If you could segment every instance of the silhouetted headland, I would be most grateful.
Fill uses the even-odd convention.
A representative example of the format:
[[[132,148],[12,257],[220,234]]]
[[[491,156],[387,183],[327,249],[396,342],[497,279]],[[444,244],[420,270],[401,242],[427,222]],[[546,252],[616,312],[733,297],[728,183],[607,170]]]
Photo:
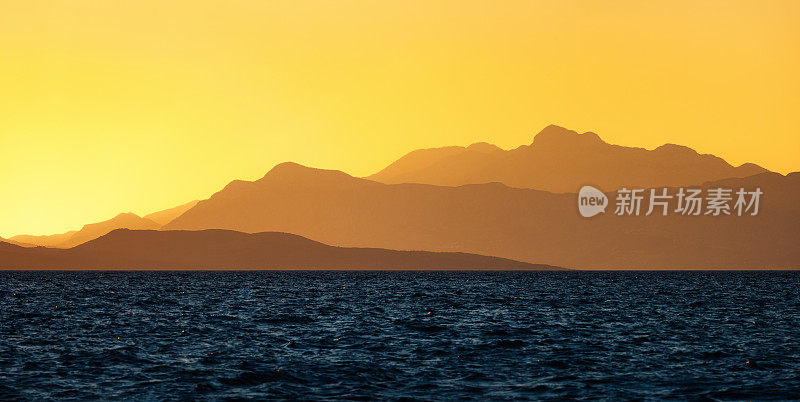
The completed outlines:
[[[533,264],[501,258],[463,253],[441,253],[421,251],[401,251],[373,248],[346,248],[329,246],[300,236],[284,233],[271,232],[250,234],[224,230],[180,231],[162,231],[117,229],[101,237],[70,249],[28,248],[0,242],[0,268],[5,269],[234,269],[344,269],[435,270],[468,269],[505,270],[515,269],[532,270],[556,270],[561,268],[550,266]]]

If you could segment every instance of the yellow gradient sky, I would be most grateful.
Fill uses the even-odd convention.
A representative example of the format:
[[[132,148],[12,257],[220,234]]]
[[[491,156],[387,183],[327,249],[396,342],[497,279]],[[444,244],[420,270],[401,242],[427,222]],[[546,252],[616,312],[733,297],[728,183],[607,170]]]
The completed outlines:
[[[258,179],[275,164],[286,160],[363,175],[371,174],[408,151],[418,148],[488,141],[507,148],[530,143],[536,131],[553,122],[578,131],[595,131],[608,142],[652,148],[670,141],[724,157],[732,163],[754,162],[781,173],[800,170],[800,1],[432,1],[80,0],[0,0],[0,235],[60,233],[128,211],[144,214],[210,195],[233,179]]]

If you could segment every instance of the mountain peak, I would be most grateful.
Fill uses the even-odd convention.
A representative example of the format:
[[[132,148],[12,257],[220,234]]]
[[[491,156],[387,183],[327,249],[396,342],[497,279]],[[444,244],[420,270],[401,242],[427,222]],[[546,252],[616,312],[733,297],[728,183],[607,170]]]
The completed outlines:
[[[478,142],[470,145],[465,149],[475,151],[487,153],[499,151],[502,151],[502,149],[493,144],[485,142]]]
[[[264,176],[264,178],[271,176],[275,176],[292,175],[308,171],[314,169],[294,162],[288,161],[277,164],[271,168]]]
[[[697,155],[698,153],[693,149],[689,147],[681,145],[669,143],[666,143],[654,149],[654,151],[667,152],[683,153]]]
[[[134,213],[130,212],[126,212],[124,213],[120,213],[113,218],[112,219],[112,220],[133,219],[138,219],[142,218],[138,215]]]
[[[321,178],[329,178],[348,179],[353,177],[339,170],[329,170],[309,167],[293,162],[284,162],[274,166],[265,176],[256,182],[259,182],[270,179],[292,180],[298,182],[312,180],[317,180]]]
[[[271,169],[268,172],[264,177],[271,176],[283,176],[288,175],[290,176],[314,173],[325,172],[326,170],[314,168],[306,166],[293,162],[284,162],[276,165]]]
[[[604,141],[596,134],[592,132],[588,132],[581,134],[556,125],[551,124],[540,131],[534,138],[532,145],[548,147],[548,146],[567,147],[583,146],[593,144],[604,144]]]

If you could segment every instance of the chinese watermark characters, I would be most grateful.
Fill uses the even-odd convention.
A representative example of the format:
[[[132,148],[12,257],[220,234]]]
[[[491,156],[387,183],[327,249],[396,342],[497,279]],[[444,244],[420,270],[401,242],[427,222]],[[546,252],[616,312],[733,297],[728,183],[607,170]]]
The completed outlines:
[[[734,199],[733,189],[717,188],[710,188],[704,192],[700,189],[689,189],[681,188],[674,194],[669,194],[666,187],[659,191],[650,188],[647,200],[647,208],[643,215],[648,216],[655,213],[659,213],[664,216],[673,213],[684,215],[709,215],[713,216],[730,215],[742,216],[748,214],[753,216],[758,215],[760,198],[763,193],[760,188],[750,191],[741,188],[735,193],[736,197],[732,207],[731,204]],[[617,191],[615,215],[622,215],[639,216],[643,210],[641,205],[645,200],[645,190],[624,188]]]
[[[634,189],[622,188],[616,192],[615,207],[614,214],[620,216],[642,216],[659,215],[666,216],[670,214],[689,216],[698,216],[702,215],[715,216],[729,215],[738,216],[750,215],[754,216],[758,215],[760,200],[763,192],[759,187],[752,191],[741,188],[737,190],[726,188],[710,188],[705,190],[696,188],[680,188],[671,192],[669,188],[653,189]],[[589,186],[583,186],[578,195],[578,205],[580,214],[588,218],[604,212],[609,204],[608,197],[599,189]]]

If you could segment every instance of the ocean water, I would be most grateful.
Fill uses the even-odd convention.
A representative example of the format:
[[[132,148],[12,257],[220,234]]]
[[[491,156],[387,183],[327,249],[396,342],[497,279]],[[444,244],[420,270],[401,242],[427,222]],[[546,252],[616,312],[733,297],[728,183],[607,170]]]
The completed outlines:
[[[94,398],[107,399],[214,399],[237,398],[270,399],[591,399],[790,399],[800,397],[800,272],[0,272],[0,399]]]

